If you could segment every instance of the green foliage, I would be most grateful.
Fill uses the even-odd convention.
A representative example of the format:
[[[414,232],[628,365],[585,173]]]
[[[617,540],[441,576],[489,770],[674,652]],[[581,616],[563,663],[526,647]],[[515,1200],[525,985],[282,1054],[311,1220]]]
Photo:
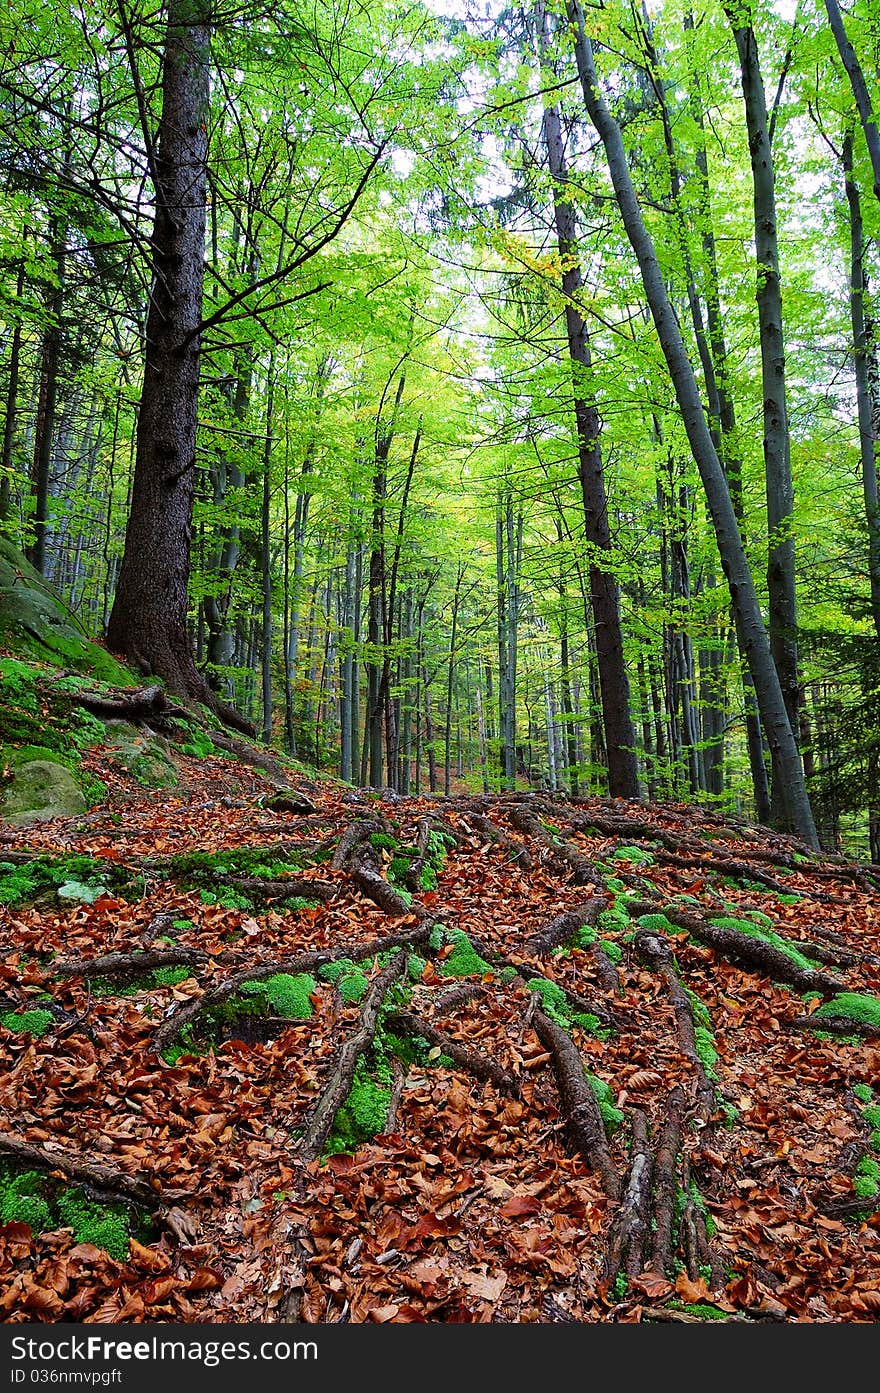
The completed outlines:
[[[201,759],[224,753],[217,749],[210,737],[200,726],[188,726],[187,731],[188,737],[181,747],[183,753]]]
[[[695,1046],[697,1054],[702,1064],[707,1077],[713,1080],[717,1079],[717,1073],[714,1067],[719,1057],[715,1048],[713,1031],[704,1025],[698,1025],[694,1027]]]
[[[389,834],[378,832],[370,835],[369,842],[376,850],[396,850],[398,846],[397,840]]]
[[[421,981],[426,963],[426,959],[415,953],[409,953],[407,960],[407,973],[409,980],[415,983]]]
[[[128,1258],[130,1233],[128,1215],[119,1208],[107,1208],[91,1202],[81,1190],[73,1188],[62,1191],[58,1199],[58,1210],[64,1225],[71,1228],[78,1243],[91,1243],[107,1251],[110,1256],[122,1263]]]
[[[613,964],[619,965],[623,957],[622,949],[616,944],[607,940],[602,942],[602,948],[606,955]]]
[[[856,1166],[854,1171],[853,1186],[856,1195],[866,1198],[870,1198],[880,1193],[880,1164],[873,1157],[863,1157]]]
[[[6,1029],[15,1033],[29,1033],[35,1038],[39,1038],[46,1034],[54,1022],[53,1012],[38,1008],[33,1008],[20,1012],[11,1011],[0,1015],[0,1024]]]
[[[601,911],[597,920],[598,928],[604,933],[624,932],[629,926],[629,917],[616,906],[607,908]]]
[[[855,1098],[861,1102],[866,1103],[871,1103],[872,1091],[869,1085],[862,1083],[857,1083],[852,1086],[852,1092]]]
[[[157,986],[175,986],[193,976],[190,968],[184,965],[156,968],[152,974],[154,982]]]
[[[841,993],[819,1007],[811,1019],[819,1020],[823,1017],[846,1017],[864,1024],[880,1028],[880,999],[853,993]]]
[[[28,902],[44,894],[55,893],[66,884],[76,883],[95,895],[111,884],[117,893],[131,882],[140,884],[140,877],[133,877],[130,871],[106,861],[97,861],[87,857],[72,855],[57,858],[39,857],[22,865],[0,862],[0,903],[11,907]]]

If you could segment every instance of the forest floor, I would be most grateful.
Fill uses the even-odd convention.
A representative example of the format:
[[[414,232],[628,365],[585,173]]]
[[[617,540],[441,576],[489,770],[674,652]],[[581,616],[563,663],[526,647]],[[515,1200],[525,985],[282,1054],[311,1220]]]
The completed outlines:
[[[5,1322],[415,1322],[876,1321],[880,1307],[880,1056],[880,871],[809,853],[797,842],[691,807],[520,794],[411,799],[359,793],[335,782],[293,778],[294,794],[271,808],[262,776],[229,759],[189,759],[186,790],[147,793],[94,750],[85,760],[111,791],[94,813],[23,832],[0,829],[0,1150],[3,1168],[0,1309]]]

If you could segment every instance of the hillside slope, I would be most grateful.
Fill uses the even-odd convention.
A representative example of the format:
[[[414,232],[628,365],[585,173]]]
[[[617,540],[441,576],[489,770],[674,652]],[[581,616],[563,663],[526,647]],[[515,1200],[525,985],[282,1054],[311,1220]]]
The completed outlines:
[[[880,1301],[880,972],[880,871],[807,854],[797,843],[692,808],[522,796],[403,800],[305,780],[272,801],[261,775],[218,756],[191,760],[184,788],[148,792],[103,766],[100,748],[88,757],[109,795],[91,815],[0,834],[1,1055],[0,1308],[6,1321],[607,1322],[670,1320],[874,1321]]]

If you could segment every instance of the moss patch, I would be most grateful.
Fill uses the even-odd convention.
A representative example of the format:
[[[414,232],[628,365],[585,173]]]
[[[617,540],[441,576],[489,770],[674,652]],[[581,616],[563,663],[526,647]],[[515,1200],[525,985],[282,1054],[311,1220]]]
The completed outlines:
[[[819,1007],[812,1018],[817,1020],[823,1017],[845,1017],[867,1025],[874,1026],[880,1031],[880,999],[873,997],[852,993],[841,993]]]

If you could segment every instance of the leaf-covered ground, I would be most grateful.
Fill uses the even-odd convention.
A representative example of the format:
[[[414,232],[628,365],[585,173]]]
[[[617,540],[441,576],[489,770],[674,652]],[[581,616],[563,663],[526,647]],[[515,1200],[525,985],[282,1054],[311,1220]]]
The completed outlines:
[[[148,793],[101,761],[100,751],[87,757],[111,791],[107,803],[83,819],[0,836],[0,1098],[2,1318],[6,1321],[185,1322],[469,1322],[707,1320],[870,1322],[880,1312],[880,875],[694,808],[529,796],[403,800],[300,779],[296,796],[270,809],[261,777],[226,759],[190,760],[186,796]],[[122,1216],[124,1244],[96,1242],[106,1230],[63,1222],[71,1192],[98,1218],[103,1204]],[[165,952],[164,966],[139,972],[131,954]]]

